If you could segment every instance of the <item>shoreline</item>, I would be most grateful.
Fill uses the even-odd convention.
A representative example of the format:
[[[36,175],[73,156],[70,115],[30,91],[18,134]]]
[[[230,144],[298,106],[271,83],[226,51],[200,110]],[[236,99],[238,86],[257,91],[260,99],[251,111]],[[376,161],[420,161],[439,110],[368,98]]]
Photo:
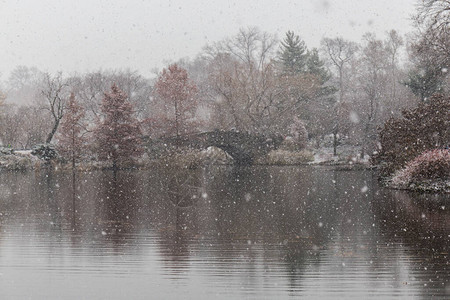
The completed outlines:
[[[252,165],[257,166],[321,166],[332,167],[339,171],[369,170],[376,169],[378,166],[371,165],[368,159],[364,160],[340,156],[328,156],[327,159],[317,159],[318,153],[324,149],[319,149],[314,152],[310,150],[295,151],[277,150],[271,152],[255,160]],[[169,166],[190,169],[194,169],[209,165],[234,165],[233,160],[228,154],[217,148],[213,149],[199,150],[190,150],[171,153],[154,158],[146,157],[140,159],[132,163],[127,164],[120,169],[124,170],[147,170],[159,165]],[[51,168],[55,170],[71,170],[71,163],[55,160],[47,161],[31,154],[31,151],[13,151],[12,153],[0,155],[0,171],[23,171],[45,169]],[[380,178],[385,188],[423,193],[437,193],[450,194],[450,180],[428,180],[420,182],[414,182],[407,185],[400,186],[392,184],[391,178]],[[76,171],[112,170],[112,166],[108,162],[92,161],[85,160],[77,163]]]
[[[397,185],[393,184],[391,178],[383,179],[383,185],[387,188],[396,190],[400,190],[413,192],[424,193],[431,193],[450,194],[450,180],[445,180],[441,179],[435,180],[425,180],[416,182],[412,182],[406,185]]]

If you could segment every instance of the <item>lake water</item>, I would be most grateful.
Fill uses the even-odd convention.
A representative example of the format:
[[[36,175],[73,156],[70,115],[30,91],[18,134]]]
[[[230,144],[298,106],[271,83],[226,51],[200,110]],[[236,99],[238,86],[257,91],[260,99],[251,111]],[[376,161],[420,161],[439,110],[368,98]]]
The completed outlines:
[[[181,170],[120,171],[114,176],[110,171],[77,174],[74,190],[71,174],[56,171],[0,172],[0,283],[1,299],[285,299],[289,298],[322,299],[375,299],[394,298],[407,299],[450,298],[450,201],[447,196],[415,195],[380,188],[372,171],[340,171],[325,167],[254,167],[248,168],[210,167],[205,169]]]

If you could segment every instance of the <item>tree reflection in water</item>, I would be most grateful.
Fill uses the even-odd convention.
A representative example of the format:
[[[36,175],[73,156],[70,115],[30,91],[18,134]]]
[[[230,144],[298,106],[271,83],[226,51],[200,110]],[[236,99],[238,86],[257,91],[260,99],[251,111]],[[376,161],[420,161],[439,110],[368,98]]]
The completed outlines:
[[[48,269],[64,268],[64,263],[70,263],[86,277],[94,269],[100,272],[129,272],[130,283],[144,276],[181,283],[199,280],[202,288],[236,297],[251,294],[274,296],[285,293],[296,296],[314,297],[320,291],[342,297],[346,295],[382,297],[393,295],[408,297],[433,295],[446,296],[448,280],[449,218],[448,200],[441,197],[420,196],[379,188],[371,171],[338,171],[324,167],[263,167],[241,168],[224,166],[193,169],[160,168],[149,171],[118,171],[115,177],[112,171],[79,173],[74,190],[71,175],[61,172],[0,173],[1,219],[0,253],[8,253],[8,247],[26,248],[33,245],[48,256]],[[10,261],[17,263],[24,261],[32,266],[36,261],[23,252],[15,252]],[[73,190],[77,192],[75,210],[73,204]],[[245,293],[231,295],[233,290]],[[10,275],[7,267],[3,272]]]

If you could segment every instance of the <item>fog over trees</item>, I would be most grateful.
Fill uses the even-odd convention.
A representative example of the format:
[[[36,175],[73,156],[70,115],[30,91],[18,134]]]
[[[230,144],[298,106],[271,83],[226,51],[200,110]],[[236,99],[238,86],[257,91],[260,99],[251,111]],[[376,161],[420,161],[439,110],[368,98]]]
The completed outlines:
[[[0,50],[0,172],[0,287],[3,298],[10,299],[128,299],[272,299],[423,298],[450,299],[450,31],[450,0],[352,1],[323,0],[287,1],[87,1],[0,1]],[[410,15],[411,31],[403,21],[415,2],[415,15]],[[243,25],[255,23],[275,31]],[[153,64],[165,59],[157,69]]]
[[[264,32],[255,27],[243,28],[234,35],[205,46],[195,59],[178,61],[165,68],[154,78],[146,78],[134,70],[100,70],[83,74],[47,73],[30,66],[18,66],[0,86],[0,138],[2,145],[25,150],[36,144],[47,142],[67,144],[64,137],[70,122],[64,119],[74,118],[74,98],[83,111],[82,122],[86,125],[77,129],[77,135],[82,136],[88,141],[94,139],[96,130],[105,122],[105,92],[119,93],[132,107],[133,117],[144,135],[155,137],[181,136],[188,133],[215,130],[235,130],[252,133],[278,134],[287,137],[300,136],[293,129],[306,132],[311,145],[332,147],[335,155],[339,146],[345,144],[360,147],[361,155],[372,154],[378,147],[377,128],[392,116],[400,116],[402,109],[409,108],[437,93],[446,94],[449,89],[449,18],[448,1],[422,1],[414,20],[416,32],[403,35],[393,29],[381,37],[367,32],[358,43],[338,37],[323,38],[320,49],[311,48],[301,39],[302,32],[287,31],[279,40],[274,33]],[[59,126],[62,122],[66,124],[66,130]]]

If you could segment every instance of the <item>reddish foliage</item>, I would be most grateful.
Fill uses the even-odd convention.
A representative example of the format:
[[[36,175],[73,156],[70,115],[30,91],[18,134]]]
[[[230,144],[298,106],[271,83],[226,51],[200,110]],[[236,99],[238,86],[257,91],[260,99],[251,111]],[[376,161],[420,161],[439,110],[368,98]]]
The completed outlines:
[[[98,145],[98,151],[99,159],[106,161],[111,160],[114,168],[120,167],[122,163],[130,161],[134,157],[140,156],[143,151],[141,144],[141,131],[139,121],[135,118],[132,105],[127,99],[127,95],[123,92],[114,84],[111,88],[111,92],[104,95],[101,109],[104,116],[95,133]]]
[[[197,86],[188,78],[187,71],[176,64],[168,66],[168,69],[163,69],[162,73],[159,77],[155,85],[155,91],[160,105],[161,115],[153,121],[158,123],[157,127],[163,127],[166,134],[179,136],[185,134],[195,131],[196,127],[196,123],[194,119],[198,104],[197,93]]]
[[[402,118],[392,118],[386,122],[384,126],[380,131],[380,140],[381,148],[379,153],[375,158],[375,162],[380,164],[382,175],[389,175],[401,168],[407,163],[425,151],[437,148],[443,148],[449,145],[450,141],[450,96],[435,95],[426,101],[420,104],[417,108],[402,112]]]
[[[84,125],[82,122],[85,114],[81,106],[77,102],[73,93],[71,93],[66,109],[66,112],[62,120],[61,125],[58,132],[58,150],[61,155],[65,158],[71,161],[73,166],[75,165],[75,161],[79,159],[82,154],[85,147],[86,139],[83,137],[82,132]]]
[[[420,155],[410,162],[401,170],[397,172],[393,179],[393,183],[396,185],[408,185],[412,182],[417,182],[430,179],[437,179],[448,180],[450,177],[450,151],[446,149],[434,149],[436,150],[427,151]]]

